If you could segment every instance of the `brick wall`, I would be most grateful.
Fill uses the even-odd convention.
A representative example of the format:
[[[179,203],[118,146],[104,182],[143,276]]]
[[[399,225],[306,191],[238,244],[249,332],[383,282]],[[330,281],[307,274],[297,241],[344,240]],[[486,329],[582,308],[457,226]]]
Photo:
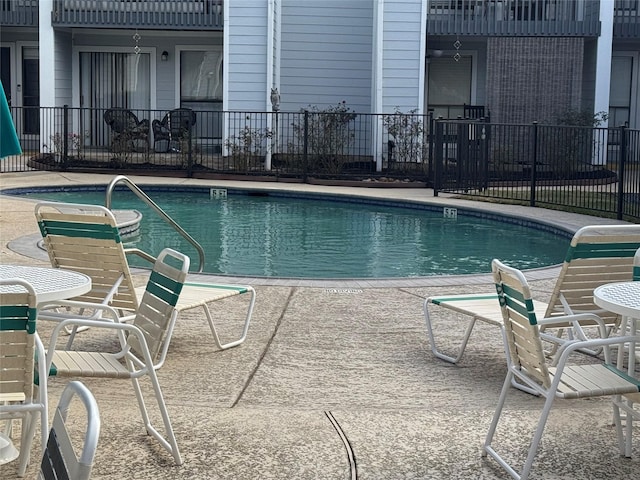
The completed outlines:
[[[552,123],[557,114],[568,109],[579,109],[581,98],[584,42],[582,38],[494,37],[488,39],[487,62],[487,106],[491,113],[492,122],[503,123],[530,123],[534,121]]]

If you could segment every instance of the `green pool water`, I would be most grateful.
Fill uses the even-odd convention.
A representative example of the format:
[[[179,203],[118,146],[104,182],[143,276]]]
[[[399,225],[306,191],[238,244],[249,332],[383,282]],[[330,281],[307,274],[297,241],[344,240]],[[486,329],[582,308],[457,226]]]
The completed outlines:
[[[269,277],[326,278],[379,278],[469,274],[490,272],[490,261],[495,257],[524,270],[561,263],[569,242],[567,234],[507,220],[486,218],[458,209],[456,218],[445,218],[442,209],[414,208],[399,205],[369,204],[362,201],[327,197],[317,198],[229,190],[226,198],[212,198],[209,189],[177,190],[144,187],[145,192],[203,246],[206,253],[204,273]],[[198,264],[198,253],[142,202],[129,191],[115,191],[111,208],[139,210],[143,215],[139,233],[125,240],[128,246],[136,246],[155,255],[164,247],[172,247],[191,256],[194,269]],[[95,187],[89,191],[30,191],[24,195],[32,198],[81,203],[104,204],[105,192]]]

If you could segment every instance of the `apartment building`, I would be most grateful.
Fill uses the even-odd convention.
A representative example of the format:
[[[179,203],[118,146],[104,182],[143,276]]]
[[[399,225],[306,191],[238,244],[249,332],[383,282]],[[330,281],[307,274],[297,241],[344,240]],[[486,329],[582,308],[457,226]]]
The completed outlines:
[[[149,111],[151,116],[161,118],[162,112],[178,107],[189,107],[201,114],[220,111],[270,112],[277,92],[280,111],[298,111],[311,105],[322,108],[342,102],[358,113],[418,112],[453,118],[464,115],[464,105],[476,105],[496,123],[550,122],[567,110],[607,111],[610,126],[640,127],[640,0],[130,0],[0,0],[1,81],[12,106],[68,106],[101,109],[115,107]],[[37,111],[25,111],[17,126],[22,136],[32,135],[36,144],[42,133]],[[227,126],[207,121],[207,131],[199,133],[203,138],[224,139]]]

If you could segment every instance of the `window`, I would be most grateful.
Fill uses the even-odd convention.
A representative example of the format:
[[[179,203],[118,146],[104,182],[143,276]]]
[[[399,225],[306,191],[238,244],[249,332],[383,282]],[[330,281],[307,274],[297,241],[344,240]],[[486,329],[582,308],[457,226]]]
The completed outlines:
[[[193,109],[196,113],[195,136],[200,139],[216,139],[212,144],[219,145],[222,137],[222,113],[223,87],[222,83],[223,55],[221,51],[215,50],[181,50],[180,55],[180,106]]]

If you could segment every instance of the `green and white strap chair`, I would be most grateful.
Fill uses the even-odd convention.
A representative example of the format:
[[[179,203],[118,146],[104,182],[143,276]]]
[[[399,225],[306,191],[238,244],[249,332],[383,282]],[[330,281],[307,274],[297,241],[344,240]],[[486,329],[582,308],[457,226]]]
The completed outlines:
[[[140,252],[136,249],[124,249],[121,237],[114,215],[109,209],[96,205],[50,202],[38,202],[35,207],[35,214],[51,264],[55,268],[62,268],[86,274],[92,281],[91,291],[73,300],[90,304],[108,305],[117,309],[121,320],[130,320],[139,306],[126,254]],[[80,311],[64,309],[56,302],[40,305],[39,319],[60,321],[80,315],[88,319],[100,319],[103,311],[89,306],[83,307]],[[77,329],[73,329],[66,348],[72,344]]]
[[[41,431],[41,446],[43,451],[46,445],[48,424],[47,401],[47,372],[44,360],[45,351],[36,331],[36,322],[37,312],[35,291],[28,282],[18,279],[2,279],[0,283],[0,420],[7,421],[10,428],[13,419],[20,419],[22,423],[19,455],[18,476],[24,476],[29,461],[31,446],[35,432],[37,415],[40,417]],[[37,375],[39,382],[38,387],[33,383]],[[10,435],[6,435],[5,441],[11,441]]]
[[[497,260],[492,261],[492,270],[498,296],[497,302],[501,310],[511,360],[492,421],[483,448],[483,457],[488,455],[495,459],[513,478],[525,480],[529,477],[551,407],[556,398],[571,399],[606,396],[616,396],[640,392],[640,382],[609,363],[609,347],[616,346],[620,348],[640,340],[637,336],[627,336],[568,341],[559,346],[555,366],[548,364],[539,330],[543,326],[552,327],[558,323],[593,320],[597,325],[599,317],[594,314],[579,314],[538,320],[534,309],[529,285],[521,271],[507,266]],[[511,384],[514,378],[546,399],[522,468],[518,471],[499,454],[492,444]],[[572,354],[582,349],[604,348],[606,363],[573,365],[569,363]],[[614,415],[619,418],[619,408],[614,402]],[[585,403],[580,403],[578,408],[585,409]],[[512,453],[515,447],[509,446]],[[600,323],[601,330],[604,325]]]
[[[158,440],[162,446],[172,454],[176,464],[182,464],[182,460],[166,407],[156,372],[164,364],[177,315],[176,307],[190,264],[189,257],[167,247],[161,252],[156,261],[132,324],[119,323],[118,311],[107,305],[93,306],[101,309],[105,317],[109,316],[111,321],[102,320],[68,319],[61,322],[53,331],[47,356],[47,364],[51,375],[73,377],[131,378],[146,431]],[[117,332],[122,348],[118,353],[107,353],[100,351],[56,350],[55,345],[58,337],[65,327],[87,326]],[[149,378],[164,425],[165,435],[161,434],[151,423],[139,382],[142,377]],[[78,308],[88,305],[75,301],[63,301],[60,305]]]
[[[63,479],[88,480],[92,470],[100,432],[100,418],[98,406],[93,395],[85,385],[78,381],[70,381],[63,391],[56,409],[50,431],[46,448],[42,458],[40,473],[40,480],[59,480]],[[71,402],[74,396],[80,399],[86,409],[86,428],[84,434],[80,456],[76,454],[67,424],[68,413]]]
[[[581,228],[573,236],[548,303],[535,299],[534,307],[537,315],[543,317],[581,313],[597,313],[607,327],[605,336],[616,330],[620,322],[620,317],[593,304],[593,289],[606,283],[628,281],[632,280],[632,268],[634,256],[640,245],[640,225],[620,225],[594,225]],[[490,292],[431,296],[424,300],[423,310],[431,351],[436,357],[451,363],[458,363],[462,358],[473,329],[478,320],[502,328],[502,316],[498,307],[496,293]],[[448,353],[439,348],[436,340],[437,328],[434,321],[435,311],[439,307],[470,317],[462,338],[462,342],[455,353]],[[600,321],[593,320],[579,323],[556,324],[542,338],[555,346],[576,338],[586,340],[589,336],[585,328],[596,327],[600,336]],[[600,352],[588,351],[589,355]],[[567,336],[561,337],[565,331]]]

